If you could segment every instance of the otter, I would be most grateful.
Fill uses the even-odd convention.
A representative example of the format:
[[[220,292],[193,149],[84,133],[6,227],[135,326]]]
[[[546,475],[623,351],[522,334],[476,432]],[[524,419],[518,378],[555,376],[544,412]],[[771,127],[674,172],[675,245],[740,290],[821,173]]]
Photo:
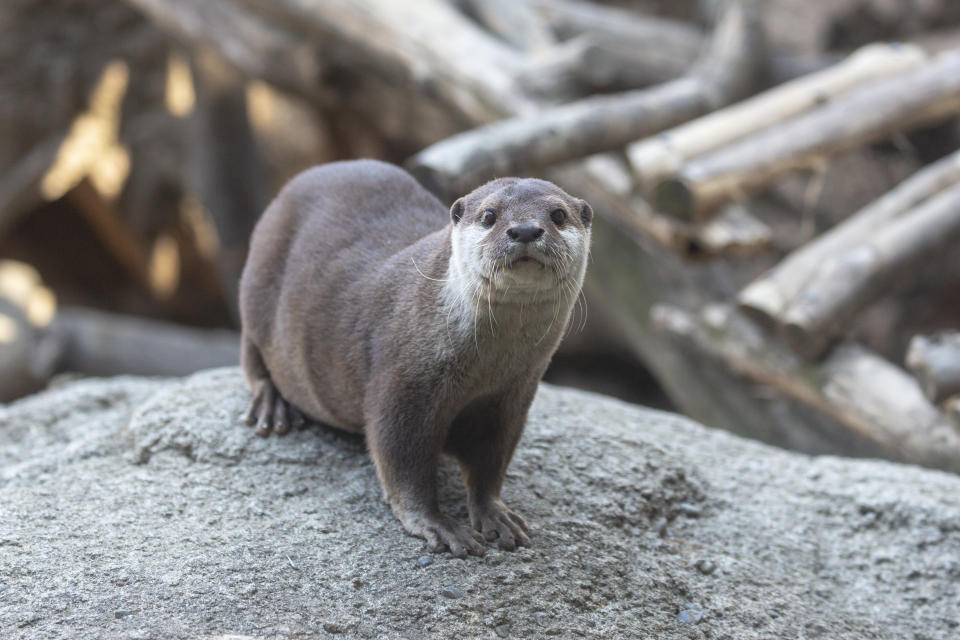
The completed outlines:
[[[245,418],[262,435],[281,434],[310,420],[364,435],[386,498],[407,532],[426,539],[434,552],[449,551],[455,556],[482,555],[487,541],[509,550],[529,543],[529,525],[500,499],[501,487],[540,380],[565,331],[585,275],[593,211],[588,204],[544,180],[511,178],[493,180],[454,202],[449,211],[405,171],[380,161],[356,160],[317,166],[294,177],[271,203],[255,227],[240,286],[242,334],[241,365],[253,397]],[[442,453],[458,460],[467,488],[470,527],[440,513],[437,496],[437,464]]]

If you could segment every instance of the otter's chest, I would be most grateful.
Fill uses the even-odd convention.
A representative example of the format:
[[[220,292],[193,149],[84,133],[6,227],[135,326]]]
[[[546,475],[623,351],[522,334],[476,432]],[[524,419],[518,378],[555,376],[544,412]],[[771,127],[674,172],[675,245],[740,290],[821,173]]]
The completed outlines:
[[[476,326],[463,333],[449,345],[447,366],[452,369],[453,377],[468,388],[489,390],[518,379],[541,375],[561,336],[566,322],[566,317],[557,318],[551,325],[550,317],[539,317],[511,318],[506,314],[502,314],[495,319],[481,316]]]

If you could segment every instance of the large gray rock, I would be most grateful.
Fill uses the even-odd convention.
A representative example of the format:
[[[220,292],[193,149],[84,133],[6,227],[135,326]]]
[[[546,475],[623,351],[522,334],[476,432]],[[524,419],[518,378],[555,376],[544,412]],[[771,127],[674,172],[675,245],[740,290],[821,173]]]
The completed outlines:
[[[422,541],[405,535],[384,501],[361,439],[319,427],[269,440],[258,438],[238,419],[248,398],[237,369],[220,369],[175,382],[126,379],[80,381],[0,408],[0,634],[1,638],[196,638],[228,635],[292,638],[542,638],[960,638],[960,477],[883,462],[804,457],[746,441],[669,414],[651,411],[585,393],[543,386],[506,482],[505,499],[532,523],[534,546],[511,553],[494,549],[465,561],[428,553]],[[464,520],[463,493],[455,464],[442,470],[444,508]]]

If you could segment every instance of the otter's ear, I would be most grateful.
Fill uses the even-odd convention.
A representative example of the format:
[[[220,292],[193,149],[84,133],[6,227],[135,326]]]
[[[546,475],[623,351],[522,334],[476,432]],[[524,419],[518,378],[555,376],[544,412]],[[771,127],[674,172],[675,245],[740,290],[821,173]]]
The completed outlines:
[[[587,202],[583,200],[579,200],[580,210],[580,216],[583,223],[585,227],[590,227],[592,220],[593,215],[593,211],[591,207]]]
[[[453,204],[450,209],[451,218],[454,224],[458,223],[461,219],[463,215],[464,209],[464,205],[463,198],[458,198]]]

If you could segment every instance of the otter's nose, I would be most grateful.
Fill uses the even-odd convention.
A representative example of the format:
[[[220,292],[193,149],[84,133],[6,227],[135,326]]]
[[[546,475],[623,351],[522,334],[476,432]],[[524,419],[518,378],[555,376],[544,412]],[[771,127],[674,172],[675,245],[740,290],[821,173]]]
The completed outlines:
[[[544,229],[540,227],[536,224],[531,222],[525,222],[513,226],[507,229],[506,234],[513,240],[522,243],[529,243],[535,241],[543,235]]]

